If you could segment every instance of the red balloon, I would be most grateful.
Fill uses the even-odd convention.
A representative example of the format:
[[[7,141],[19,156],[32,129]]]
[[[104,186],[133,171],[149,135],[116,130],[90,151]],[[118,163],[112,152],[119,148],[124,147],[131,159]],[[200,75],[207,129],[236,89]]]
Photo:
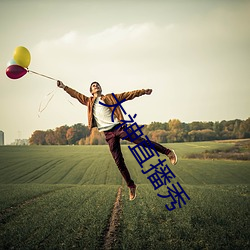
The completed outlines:
[[[6,70],[6,74],[9,78],[13,79],[17,79],[22,77],[23,76],[27,73],[27,70],[24,68],[18,65],[11,65],[9,66],[8,66]]]

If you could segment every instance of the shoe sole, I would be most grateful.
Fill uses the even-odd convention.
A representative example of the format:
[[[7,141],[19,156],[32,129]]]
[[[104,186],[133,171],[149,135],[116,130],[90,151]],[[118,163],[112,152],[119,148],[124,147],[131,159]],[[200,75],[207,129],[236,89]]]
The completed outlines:
[[[174,153],[176,160],[174,164],[172,162],[172,165],[176,165],[178,161],[177,155],[176,154],[174,150],[171,151]]]
[[[135,199],[137,195],[136,194],[138,186],[136,185],[135,191],[136,189],[135,194],[135,195],[133,199],[129,199],[129,201],[131,201],[135,200]]]

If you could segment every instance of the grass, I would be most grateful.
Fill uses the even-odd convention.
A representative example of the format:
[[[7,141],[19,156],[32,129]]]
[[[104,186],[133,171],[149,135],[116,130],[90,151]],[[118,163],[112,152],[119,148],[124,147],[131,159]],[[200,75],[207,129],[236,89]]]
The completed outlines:
[[[46,248],[57,249],[61,248],[66,249],[77,248],[98,249],[102,246],[103,236],[113,203],[113,199],[115,198],[118,186],[114,185],[102,185],[98,186],[94,185],[81,186],[75,185],[76,186],[66,187],[41,194],[27,203],[13,208],[9,213],[5,212],[1,222],[1,228],[0,235],[1,241],[0,249],[16,248],[21,249],[37,249]],[[41,189],[40,185],[33,185],[34,190]],[[21,190],[25,191],[21,185],[18,185]]]
[[[37,146],[31,147],[27,146],[21,147],[6,146],[0,148],[0,183],[27,183],[60,184],[121,184],[121,177],[117,171],[109,171],[110,168],[115,169],[116,168],[107,146],[81,146],[77,147],[69,146]]]
[[[122,210],[116,239],[113,249],[250,249],[250,227],[250,187],[249,182],[250,176],[249,161],[187,159],[186,155],[192,153],[200,153],[206,150],[224,149],[232,146],[231,142],[199,142],[191,143],[167,144],[178,153],[179,163],[175,166],[169,166],[176,176],[171,183],[179,182],[190,198],[186,205],[169,212],[164,205],[170,204],[170,200],[158,197],[156,193],[167,194],[166,185],[155,190],[147,178],[150,173],[143,175],[141,169],[125,144],[123,148],[124,158],[130,170],[131,175],[138,185],[138,196],[132,203],[128,199],[128,191],[114,162],[107,146],[48,146],[20,147],[8,146],[0,147],[0,249],[101,249],[104,244],[104,237],[109,221],[119,185],[123,186],[121,206]],[[144,165],[145,170],[152,164],[156,164],[158,157],[154,157]]]
[[[240,160],[244,160],[249,161],[250,159],[250,140],[244,140],[242,141],[237,141],[230,147],[222,148],[218,148],[210,150],[205,150],[204,152],[200,153],[192,153],[187,155],[188,158],[208,159],[221,159]]]
[[[122,237],[120,243],[122,249],[220,249],[246,249],[249,244],[249,208],[250,204],[245,195],[249,194],[249,187],[242,185],[235,186],[227,185],[195,186],[183,185],[183,187],[191,199],[180,209],[176,209],[171,212],[166,212],[164,205],[166,201],[157,197],[155,193],[149,185],[143,185],[138,188],[140,198],[136,200],[133,204],[124,199],[124,204],[122,222]]]

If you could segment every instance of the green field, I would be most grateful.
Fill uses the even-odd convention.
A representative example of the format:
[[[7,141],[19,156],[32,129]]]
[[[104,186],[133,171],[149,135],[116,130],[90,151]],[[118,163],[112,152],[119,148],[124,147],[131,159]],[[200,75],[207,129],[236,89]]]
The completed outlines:
[[[250,249],[250,161],[208,160],[186,159],[186,155],[193,152],[197,153],[212,149],[229,147],[233,144],[229,142],[198,142],[196,143],[184,143],[168,144],[168,147],[175,149],[179,157],[179,163],[175,166],[168,165],[177,177],[171,183],[179,182],[190,198],[182,208],[177,207],[172,211],[168,211],[165,205],[170,204],[168,199],[158,198],[157,193],[166,195],[167,187],[163,186],[155,191],[147,176],[142,174],[140,166],[134,158],[126,145],[122,146],[125,160],[132,176],[138,187],[137,198],[130,203],[127,189],[106,145],[102,146],[6,146],[0,147],[0,249],[105,249],[106,236],[118,190],[122,185],[122,192],[119,205],[120,211],[112,242],[112,249]],[[149,160],[146,165],[156,164],[157,157]]]

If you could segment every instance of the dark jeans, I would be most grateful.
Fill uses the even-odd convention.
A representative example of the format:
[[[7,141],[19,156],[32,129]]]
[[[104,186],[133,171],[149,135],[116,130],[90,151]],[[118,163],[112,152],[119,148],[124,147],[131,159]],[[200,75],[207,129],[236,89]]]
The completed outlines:
[[[131,179],[130,174],[127,168],[121,151],[120,140],[121,139],[127,136],[127,132],[125,131],[124,131],[122,127],[117,128],[117,126],[112,129],[108,131],[104,131],[107,143],[109,144],[110,150],[113,157],[118,168],[126,182],[128,187],[134,187],[135,185],[133,180]],[[155,150],[159,152],[159,153],[166,154],[166,155],[170,152],[172,152],[170,150],[155,142],[151,141],[150,141],[153,145]],[[133,141],[133,143],[138,144],[146,139],[140,137]],[[128,137],[126,140],[131,141]],[[135,138],[135,136],[131,138]]]

